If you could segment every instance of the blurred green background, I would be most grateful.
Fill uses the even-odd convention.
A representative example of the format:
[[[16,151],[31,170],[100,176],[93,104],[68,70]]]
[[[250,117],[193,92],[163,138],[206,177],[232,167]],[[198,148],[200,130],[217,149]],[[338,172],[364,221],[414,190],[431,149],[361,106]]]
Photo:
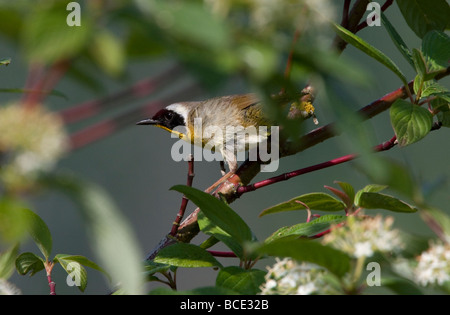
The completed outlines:
[[[72,172],[101,186],[110,194],[133,228],[144,257],[169,231],[180,205],[182,195],[168,189],[174,185],[186,183],[187,167],[186,162],[174,162],[170,155],[171,146],[177,140],[161,129],[139,126],[131,124],[107,137],[68,154],[60,161],[58,168]],[[300,212],[279,214],[258,218],[258,214],[265,208],[307,192],[324,191],[323,185],[333,186],[333,180],[349,182],[357,189],[371,182],[351,162],[342,165],[304,175],[245,195],[231,205],[248,223],[259,239],[263,239],[280,227],[305,220],[307,214]],[[87,88],[64,75],[54,89],[68,97],[48,96],[44,104],[54,110],[59,110],[118,91],[142,79],[161,73],[177,62],[178,53],[165,53],[155,55],[131,56],[126,59],[126,75],[115,79],[103,73],[94,71],[95,80],[101,83],[102,89]],[[448,178],[450,171],[448,164],[449,150],[447,129],[432,133],[423,140],[406,148],[396,148],[379,154],[391,157],[406,164],[421,184],[439,183],[440,187],[431,197],[430,202],[448,213],[450,200]],[[58,193],[43,192],[26,197],[34,209],[47,222],[53,237],[53,253],[67,253],[83,255],[96,261],[85,232],[83,221],[74,204]],[[165,96],[176,97],[181,101],[202,100],[208,97],[249,92],[253,89],[244,76],[231,76],[212,91],[204,86],[204,92],[193,98],[186,99],[179,91],[191,83],[200,84],[197,77],[186,68],[185,72],[173,76],[166,84],[144,99],[136,99],[122,103],[111,112],[107,112],[69,127],[71,133],[91,124],[138,107],[146,102],[160,99]],[[342,55],[351,60],[372,77],[370,88],[349,88],[355,101],[354,108],[361,107],[400,87],[401,83],[395,75],[375,61],[349,45]],[[334,138],[301,153],[281,160],[279,170],[274,174],[260,173],[254,181],[332,159],[348,153],[339,140]],[[0,68],[1,88],[22,88],[25,84],[29,65],[24,55],[23,47],[0,32],[0,57],[12,57],[11,65]],[[357,34],[391,57],[411,81],[414,77],[414,73],[395,48],[383,26],[366,28]],[[194,269],[180,269],[177,276],[178,288],[183,290],[213,284],[217,271],[207,268]],[[24,294],[48,294],[48,285],[43,273],[32,277],[15,275],[9,280],[18,286]],[[195,168],[194,188],[205,189],[220,176],[218,163],[196,162]],[[405,23],[395,3],[386,13],[410,48],[420,46],[420,41]],[[432,233],[416,214],[395,214],[382,212],[396,217],[395,225],[407,231],[423,235]],[[387,111],[366,123],[374,130],[377,141],[374,145],[390,139],[393,133]],[[87,294],[104,294],[109,291],[103,275],[88,268],[88,279]],[[67,286],[65,282],[66,274],[61,268],[55,268],[54,277],[58,294],[78,294],[79,290]],[[315,103],[320,126],[330,122],[328,114],[321,105],[320,93]],[[111,23],[104,23],[123,43],[127,35],[122,26]],[[0,106],[19,99],[21,94],[9,93],[0,93]],[[22,244],[21,251],[38,251],[31,241]],[[145,43],[133,46],[138,51],[152,49]],[[224,265],[235,264],[232,258],[219,259]],[[264,270],[267,262],[261,261],[257,266]],[[306,124],[307,129],[316,128],[309,120]],[[199,236],[192,241],[197,244],[205,237]],[[30,11],[34,10],[35,1],[29,1]],[[0,1],[0,11],[9,6]],[[123,1],[124,5],[135,6],[133,2]],[[190,202],[187,212],[196,208]],[[440,82],[448,87],[448,78]],[[298,88],[302,89],[304,82],[299,82]],[[151,284],[149,288],[160,286]],[[83,7],[86,3],[79,1]]]

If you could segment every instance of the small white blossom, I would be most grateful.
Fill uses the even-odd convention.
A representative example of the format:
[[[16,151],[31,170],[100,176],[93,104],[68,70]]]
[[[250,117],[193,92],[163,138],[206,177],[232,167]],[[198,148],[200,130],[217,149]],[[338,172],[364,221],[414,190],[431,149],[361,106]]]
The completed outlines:
[[[417,266],[414,270],[415,279],[420,285],[425,286],[430,284],[434,284],[441,285],[450,280],[450,244],[434,243],[430,245],[428,250],[424,252],[417,258],[418,262]]]
[[[261,294],[266,295],[307,295],[317,293],[324,291],[326,287],[322,279],[322,276],[325,272],[325,270],[313,264],[302,263],[300,264],[293,260],[288,258],[281,260],[276,257],[276,262],[273,266],[268,268],[268,272],[266,275],[266,281],[261,288]]]
[[[36,106],[32,108],[27,108],[21,104],[11,104],[11,105],[0,107],[0,152],[3,156],[2,165],[0,169],[0,180],[10,189],[23,189],[27,187],[32,183],[35,176],[38,171],[47,171],[52,168],[67,150],[69,141],[63,127],[63,124],[59,116],[48,111],[42,106]]]
[[[400,231],[392,228],[394,218],[390,217],[383,218],[380,214],[374,217],[356,217],[352,216],[347,219],[346,225],[339,227],[333,227],[331,232],[324,236],[323,243],[330,244],[334,247],[347,253],[356,258],[363,257],[370,257],[376,252],[390,252],[394,253],[400,251],[404,246],[400,236]]]

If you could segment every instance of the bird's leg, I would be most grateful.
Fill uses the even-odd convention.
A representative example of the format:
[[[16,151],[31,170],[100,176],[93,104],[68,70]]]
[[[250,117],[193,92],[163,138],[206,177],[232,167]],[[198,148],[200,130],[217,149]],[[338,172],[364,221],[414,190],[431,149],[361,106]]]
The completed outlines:
[[[233,175],[234,175],[238,167],[236,157],[233,153],[233,152],[224,151],[222,154],[224,158],[224,161],[222,161],[221,160],[222,174],[223,176],[211,186],[207,189],[206,188],[205,192],[210,193],[211,192],[217,187],[223,183],[227,180]],[[230,170],[227,174],[225,171],[224,162],[226,162],[227,163]]]

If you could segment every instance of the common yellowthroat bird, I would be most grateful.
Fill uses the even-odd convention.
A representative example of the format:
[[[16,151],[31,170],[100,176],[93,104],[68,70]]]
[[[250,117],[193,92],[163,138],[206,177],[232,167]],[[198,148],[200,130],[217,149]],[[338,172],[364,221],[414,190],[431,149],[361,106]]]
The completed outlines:
[[[222,163],[222,182],[231,176],[237,169],[236,152],[244,151],[269,138],[273,123],[263,112],[263,106],[256,94],[243,94],[218,97],[204,101],[184,102],[174,103],[160,110],[151,118],[137,122],[138,125],[153,125],[175,134],[182,139],[193,144],[219,151],[229,168],[230,172],[226,174]],[[276,95],[273,99],[278,103],[291,103],[289,118],[301,117],[306,118],[314,115],[314,108],[309,101],[293,102],[285,96]],[[245,132],[232,135],[228,131],[235,132],[241,129],[263,131],[255,134]],[[222,133],[226,136],[217,137],[217,133]],[[200,132],[197,131],[198,123],[200,123]],[[232,139],[231,147],[229,140]],[[212,187],[219,183],[218,181]],[[259,127],[267,127],[262,129]]]
[[[271,124],[262,111],[262,105],[258,97],[254,94],[244,94],[219,97],[203,101],[195,102],[181,102],[170,105],[159,111],[150,119],[146,119],[138,122],[137,125],[154,125],[170,132],[175,133],[182,139],[188,142],[198,145],[212,147],[216,150],[218,150],[229,167],[230,172],[234,172],[237,168],[236,151],[243,151],[267,138],[270,133],[254,136],[245,133],[242,137],[231,138],[230,132],[240,129],[247,129],[254,126],[257,131],[260,126],[266,126],[270,128]],[[202,123],[200,127],[202,131],[212,130],[214,132],[196,132],[198,127],[198,123]],[[224,136],[218,138],[217,133],[221,130]],[[230,147],[230,143],[226,142],[231,139],[235,142]]]

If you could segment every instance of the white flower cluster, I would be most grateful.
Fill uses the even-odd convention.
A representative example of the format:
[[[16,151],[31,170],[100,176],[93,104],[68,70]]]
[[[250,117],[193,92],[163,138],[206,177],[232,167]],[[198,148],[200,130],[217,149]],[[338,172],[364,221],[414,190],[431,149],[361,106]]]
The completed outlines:
[[[380,215],[373,217],[365,217],[361,218],[352,216],[348,218],[345,226],[332,228],[330,233],[326,234],[323,240],[323,244],[329,244],[337,249],[341,250],[356,258],[363,257],[371,257],[375,252],[392,253],[396,253],[405,247],[400,236],[400,231],[396,229],[392,229],[393,217],[389,217],[384,218]]]
[[[27,108],[18,104],[14,104],[0,107],[0,157],[3,157],[0,161],[0,180],[10,189],[18,189],[23,188],[29,185],[37,171],[43,171],[51,169],[68,148],[68,139],[64,130],[62,122],[59,116],[45,110],[42,106],[38,106],[31,108]]]
[[[293,260],[288,258],[281,260],[276,257],[276,262],[273,266],[268,268],[268,272],[266,275],[266,282],[261,286],[261,295],[307,295],[316,293],[320,290],[322,293],[324,285],[322,280],[322,276],[325,270],[313,264],[302,263],[300,264]]]
[[[427,251],[424,252],[417,258],[418,262],[417,266],[413,270],[415,279],[420,285],[425,286],[429,284],[441,285],[450,280],[450,244],[438,243],[432,243]]]

